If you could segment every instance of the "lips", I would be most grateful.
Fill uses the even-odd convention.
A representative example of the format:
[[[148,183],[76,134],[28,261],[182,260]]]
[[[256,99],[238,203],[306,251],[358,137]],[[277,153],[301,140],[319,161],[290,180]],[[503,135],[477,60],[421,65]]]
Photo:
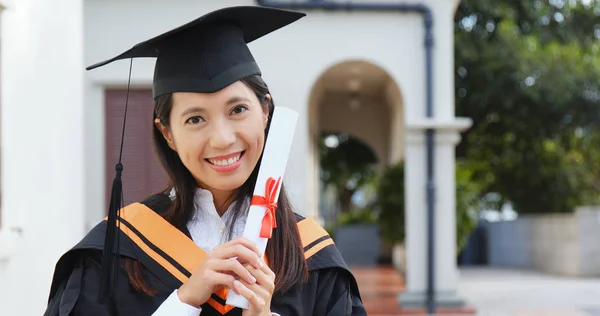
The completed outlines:
[[[243,152],[240,152],[224,156],[215,157],[211,158],[206,158],[205,160],[214,165],[219,166],[225,167],[228,166],[235,164],[242,156],[245,152],[246,151],[241,151]]]

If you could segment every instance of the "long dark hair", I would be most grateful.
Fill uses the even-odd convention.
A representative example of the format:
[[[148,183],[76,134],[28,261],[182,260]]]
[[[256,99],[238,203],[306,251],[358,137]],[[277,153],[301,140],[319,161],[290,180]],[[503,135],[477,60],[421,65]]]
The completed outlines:
[[[308,280],[308,270],[294,212],[289,201],[283,183],[282,185],[275,214],[277,223],[272,237],[267,244],[266,253],[269,264],[276,276],[275,283],[275,294],[288,291],[294,284]],[[182,231],[195,212],[194,197],[197,186],[196,182],[192,175],[182,162],[176,152],[171,149],[158,128],[153,127],[153,139],[156,152],[164,168],[168,174],[170,182],[164,193],[174,187],[176,196],[167,212],[161,215],[170,223]],[[232,207],[233,216],[230,223],[234,222],[240,215],[245,215],[247,205],[246,201],[251,198],[257,179],[259,166],[262,159],[262,155],[250,176],[234,195]],[[266,96],[269,92],[268,87],[260,76],[256,75],[240,80],[254,91],[259,101],[263,107],[268,107],[269,118],[265,132],[265,140],[268,133],[274,108],[274,102]],[[135,289],[149,295],[155,295],[155,290],[149,287],[142,277],[142,266],[138,261],[126,260],[125,265],[130,282]],[[172,94],[166,94],[155,99],[154,117],[159,119],[164,126],[169,126],[169,119],[172,106]],[[229,225],[228,237],[231,236],[233,226]]]

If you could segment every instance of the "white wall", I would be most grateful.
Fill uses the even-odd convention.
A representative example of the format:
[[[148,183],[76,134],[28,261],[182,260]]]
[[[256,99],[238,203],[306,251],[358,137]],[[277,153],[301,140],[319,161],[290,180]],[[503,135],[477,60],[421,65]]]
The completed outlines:
[[[2,32],[1,71],[2,81],[1,106],[2,150],[1,157],[3,199],[2,204],[2,235],[6,236],[8,228],[21,227],[22,233],[18,240],[13,240],[15,252],[11,256],[0,258],[0,315],[42,315],[45,308],[54,266],[59,256],[83,236],[83,182],[84,177],[82,129],[84,125],[83,100],[83,71],[82,20],[83,0],[48,1],[44,0],[12,1],[2,15]]]
[[[415,14],[344,12],[328,13],[320,11],[310,11],[308,16],[289,26],[249,45],[262,70],[264,78],[270,86],[277,105],[289,107],[300,111],[300,117],[287,173],[287,182],[294,178],[293,185],[288,186],[292,200],[299,213],[314,214],[315,210],[307,208],[317,206],[317,202],[306,199],[309,191],[314,190],[308,182],[314,179],[309,171],[311,165],[306,156],[309,151],[308,104],[311,90],[320,74],[333,65],[345,60],[362,59],[373,62],[386,70],[398,84],[403,92],[405,104],[414,104],[418,112],[424,108],[424,70],[422,18]],[[84,57],[87,65],[112,57],[139,42],[178,26],[222,5],[223,2],[184,0],[163,1],[157,0],[149,1],[143,6],[132,0],[87,0],[85,11],[86,34],[85,41],[86,53]],[[123,61],[86,73],[93,85],[109,84],[125,85],[128,72],[128,61]],[[134,61],[132,81],[140,85],[151,83],[154,59]],[[95,172],[88,180],[88,199],[92,194],[102,197],[103,172]],[[87,104],[99,105],[98,93],[86,95]],[[227,1],[225,5],[256,5],[255,1]],[[96,215],[104,211],[104,205],[95,202],[90,207]],[[91,158],[96,165],[103,166],[103,156]],[[89,134],[90,139],[100,139],[96,134],[104,132],[98,129]],[[104,117],[94,116],[100,122]],[[94,196],[93,201],[102,201]],[[88,152],[98,152],[98,148]],[[102,123],[95,122],[96,127]]]
[[[398,163],[403,160],[404,152],[404,107],[401,92],[396,83],[390,80],[386,82],[385,91],[385,95],[387,103],[389,107],[391,124],[390,128],[389,147],[390,148],[388,160],[390,165]]]

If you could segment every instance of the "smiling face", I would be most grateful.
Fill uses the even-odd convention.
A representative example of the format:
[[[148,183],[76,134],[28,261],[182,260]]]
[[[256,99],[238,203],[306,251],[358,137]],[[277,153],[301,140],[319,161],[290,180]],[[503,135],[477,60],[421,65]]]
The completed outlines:
[[[266,105],[261,105],[255,93],[243,83],[238,81],[215,93],[173,93],[173,102],[170,114],[168,127],[162,125],[158,119],[154,122],[172,149],[176,151],[182,162],[192,175],[200,187],[211,191],[215,197],[224,195],[228,196],[248,179],[259,159],[263,149],[268,116],[268,110]]]

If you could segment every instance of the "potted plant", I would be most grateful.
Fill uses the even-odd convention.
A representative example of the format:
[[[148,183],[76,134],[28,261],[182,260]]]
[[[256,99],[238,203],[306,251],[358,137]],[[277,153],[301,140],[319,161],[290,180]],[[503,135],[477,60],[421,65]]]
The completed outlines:
[[[379,181],[379,186],[377,194],[377,207],[379,211],[378,220],[378,224],[381,238],[384,243],[392,249],[392,263],[399,273],[405,275],[405,249],[404,245],[405,239],[405,214],[404,207],[405,203],[404,192],[404,167],[403,163],[390,166],[386,169]]]
[[[337,247],[348,265],[353,266],[372,266],[376,265],[379,254],[379,246],[380,240],[376,217],[373,211],[368,207],[358,208],[357,206],[350,211],[339,215],[334,239]]]

